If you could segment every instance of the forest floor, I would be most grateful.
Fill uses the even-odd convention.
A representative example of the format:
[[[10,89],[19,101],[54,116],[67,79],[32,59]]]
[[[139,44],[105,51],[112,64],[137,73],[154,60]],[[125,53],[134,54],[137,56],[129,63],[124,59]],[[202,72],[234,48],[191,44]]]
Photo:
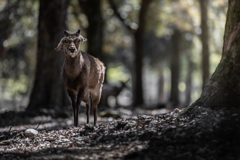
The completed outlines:
[[[126,109],[118,109],[120,118],[115,119],[110,116],[115,114],[102,114],[109,117],[103,118],[99,117],[99,120],[96,126],[89,124],[85,124],[85,118],[84,113],[80,114],[80,124],[77,128],[72,126],[72,118],[62,118],[54,119],[48,115],[29,118],[24,112],[8,112],[0,114],[0,160],[17,159],[112,159],[152,159],[171,160],[169,159],[199,160],[214,159],[219,160],[223,159],[227,160],[240,159],[240,111],[235,109],[229,110],[225,109],[215,110],[211,110],[199,107],[195,107],[190,113],[180,117],[177,116],[184,109],[176,109],[168,112],[166,109],[158,109],[150,110],[138,109],[133,111]],[[33,128],[39,132],[34,136],[29,137],[25,134],[26,128]]]

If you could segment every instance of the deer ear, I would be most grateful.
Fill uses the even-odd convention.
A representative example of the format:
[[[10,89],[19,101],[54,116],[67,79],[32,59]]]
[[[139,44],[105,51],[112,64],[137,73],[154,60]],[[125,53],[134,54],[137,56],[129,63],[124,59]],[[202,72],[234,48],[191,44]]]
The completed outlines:
[[[63,46],[63,42],[64,38],[62,38],[58,45],[54,50],[58,51],[62,50]]]
[[[80,29],[75,33],[80,34],[81,30]]]
[[[83,43],[87,41],[87,39],[80,35],[80,41],[81,39],[80,43]]]
[[[69,36],[70,33],[68,31],[64,30],[64,34],[65,36]]]
[[[81,31],[80,29],[74,34],[77,36],[79,36]]]

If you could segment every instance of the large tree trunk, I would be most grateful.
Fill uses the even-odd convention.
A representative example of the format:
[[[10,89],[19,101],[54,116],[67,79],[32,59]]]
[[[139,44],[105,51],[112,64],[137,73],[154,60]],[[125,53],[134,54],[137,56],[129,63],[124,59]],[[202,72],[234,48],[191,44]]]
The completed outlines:
[[[64,59],[64,52],[57,53],[54,49],[57,45],[63,36],[63,30],[67,29],[66,24],[67,10],[68,4],[68,0],[50,0],[52,1],[44,0],[40,0],[39,20],[38,29],[38,42],[37,59],[37,63],[35,75],[35,79],[33,89],[30,97],[30,101],[27,110],[36,110],[40,108],[55,109],[62,110],[59,109],[71,104],[65,90],[65,88],[61,76],[61,72],[62,66]]]
[[[204,88],[206,84],[207,84],[210,77],[209,68],[209,41],[208,26],[208,22],[207,24],[208,18],[208,10],[207,8],[208,4],[208,0],[199,0],[200,4],[201,16],[201,26],[202,34],[201,32],[202,49],[202,88]]]
[[[216,108],[223,108],[238,107],[239,109],[240,103],[240,64],[240,36],[239,38],[240,32],[240,0],[229,0],[229,4],[227,16],[227,20],[225,28],[224,38],[224,42],[222,54],[222,58],[214,73],[211,78],[209,82],[205,87],[199,99],[190,106],[188,108],[185,112],[192,108],[196,106],[200,106],[207,107],[215,109]]]
[[[173,34],[172,37],[173,51],[171,58],[171,85],[170,98],[170,102],[175,106],[179,104],[179,91],[178,86],[179,82],[180,70],[180,52],[181,32],[177,29],[175,29]]]

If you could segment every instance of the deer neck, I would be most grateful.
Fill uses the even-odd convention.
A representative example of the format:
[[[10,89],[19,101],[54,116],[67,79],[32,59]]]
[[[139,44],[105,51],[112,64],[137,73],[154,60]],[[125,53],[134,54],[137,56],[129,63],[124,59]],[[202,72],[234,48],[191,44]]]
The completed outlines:
[[[74,78],[78,76],[82,70],[82,67],[84,62],[83,57],[81,53],[81,51],[79,51],[79,53],[73,58],[69,56],[66,56],[64,67],[66,72],[68,76]]]

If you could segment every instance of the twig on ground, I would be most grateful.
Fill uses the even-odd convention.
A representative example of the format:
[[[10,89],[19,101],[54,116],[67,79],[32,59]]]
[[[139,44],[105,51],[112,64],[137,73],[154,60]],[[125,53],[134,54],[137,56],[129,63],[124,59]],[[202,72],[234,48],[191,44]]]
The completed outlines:
[[[38,125],[35,129],[37,130],[40,124],[41,124],[41,120]]]
[[[12,127],[11,125],[8,132],[10,133],[10,132],[12,128]]]

